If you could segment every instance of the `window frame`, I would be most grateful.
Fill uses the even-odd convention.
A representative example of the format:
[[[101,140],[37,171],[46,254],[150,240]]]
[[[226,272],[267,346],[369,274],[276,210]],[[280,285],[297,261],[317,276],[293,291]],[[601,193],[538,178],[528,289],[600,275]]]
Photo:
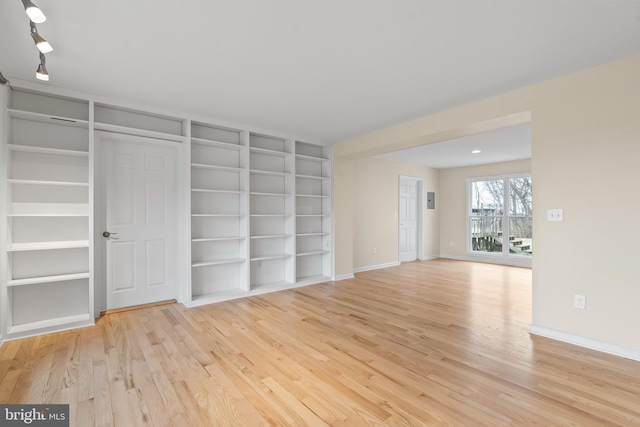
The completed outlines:
[[[529,262],[533,259],[533,255],[525,255],[511,254],[509,251],[509,241],[507,240],[510,233],[510,218],[530,218],[533,222],[533,208],[531,216],[519,215],[510,215],[510,182],[512,179],[527,178],[532,181],[532,173],[518,173],[516,174],[510,174],[467,178],[466,181],[466,239],[466,249],[467,255],[475,257],[486,257],[507,259],[511,261],[518,260]],[[473,246],[471,232],[471,227],[472,219],[480,216],[472,214],[473,206],[473,194],[472,183],[482,181],[490,181],[493,180],[503,180],[503,198],[502,215],[496,215],[495,218],[501,218],[503,238],[501,252],[488,252],[473,250]],[[533,196],[532,198],[532,209],[533,207]]]

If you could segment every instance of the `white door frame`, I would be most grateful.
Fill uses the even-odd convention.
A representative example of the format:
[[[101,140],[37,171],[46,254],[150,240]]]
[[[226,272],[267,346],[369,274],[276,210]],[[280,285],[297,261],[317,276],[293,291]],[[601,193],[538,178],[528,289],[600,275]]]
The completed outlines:
[[[103,166],[99,154],[95,156],[94,171],[94,260],[95,282],[94,302],[96,316],[107,309],[107,291],[106,240],[102,235],[104,225],[106,221],[106,202],[103,175]],[[174,146],[178,145],[176,154],[175,175],[176,183],[175,188],[178,205],[176,213],[177,237],[176,241],[179,252],[182,252],[182,246],[183,236],[186,231],[183,226],[184,222],[185,208],[181,191],[184,186],[184,144],[179,142],[114,132],[94,130],[94,153],[101,153],[102,147],[102,138],[114,135],[125,137],[133,142],[158,144]],[[183,258],[180,254],[177,258],[176,273],[177,279],[175,284],[174,297],[180,301],[184,285],[184,275]]]
[[[402,179],[409,179],[417,181],[417,234],[417,260],[424,260],[424,222],[425,208],[424,203],[425,199],[424,190],[424,181],[422,178],[400,175],[399,174],[398,183],[398,212],[400,209],[400,188]],[[398,215],[397,221],[398,239],[398,262],[401,262],[400,249],[400,220]]]

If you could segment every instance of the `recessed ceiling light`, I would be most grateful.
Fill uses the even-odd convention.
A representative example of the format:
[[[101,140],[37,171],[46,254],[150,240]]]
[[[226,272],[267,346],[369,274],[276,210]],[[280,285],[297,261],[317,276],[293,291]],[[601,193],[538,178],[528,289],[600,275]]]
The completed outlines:
[[[477,149],[476,149],[472,151],[472,154],[477,154],[481,153],[481,150]]]

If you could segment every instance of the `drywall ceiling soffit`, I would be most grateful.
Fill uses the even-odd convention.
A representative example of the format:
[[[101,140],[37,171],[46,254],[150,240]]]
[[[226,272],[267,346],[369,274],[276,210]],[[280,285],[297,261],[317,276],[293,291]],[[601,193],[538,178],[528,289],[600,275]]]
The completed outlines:
[[[640,52],[640,2],[580,1],[490,1],[378,0],[303,2],[292,0],[212,2],[206,0],[141,2],[126,0],[95,1],[71,0],[56,2],[39,1],[49,20],[38,26],[40,34],[52,43],[55,50],[46,57],[52,85],[155,106],[198,116],[214,117],[302,136],[312,142],[334,142],[581,69]],[[0,1],[0,68],[6,76],[35,81],[37,52],[30,35],[27,18],[20,0]]]

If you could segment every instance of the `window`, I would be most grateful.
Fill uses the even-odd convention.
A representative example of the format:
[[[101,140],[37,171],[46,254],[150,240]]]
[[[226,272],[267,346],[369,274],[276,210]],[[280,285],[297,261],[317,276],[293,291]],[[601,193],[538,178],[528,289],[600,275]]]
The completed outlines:
[[[508,256],[531,257],[533,252],[532,241],[532,183],[530,174],[498,177],[473,179],[468,179],[468,247],[472,253],[494,254]]]

